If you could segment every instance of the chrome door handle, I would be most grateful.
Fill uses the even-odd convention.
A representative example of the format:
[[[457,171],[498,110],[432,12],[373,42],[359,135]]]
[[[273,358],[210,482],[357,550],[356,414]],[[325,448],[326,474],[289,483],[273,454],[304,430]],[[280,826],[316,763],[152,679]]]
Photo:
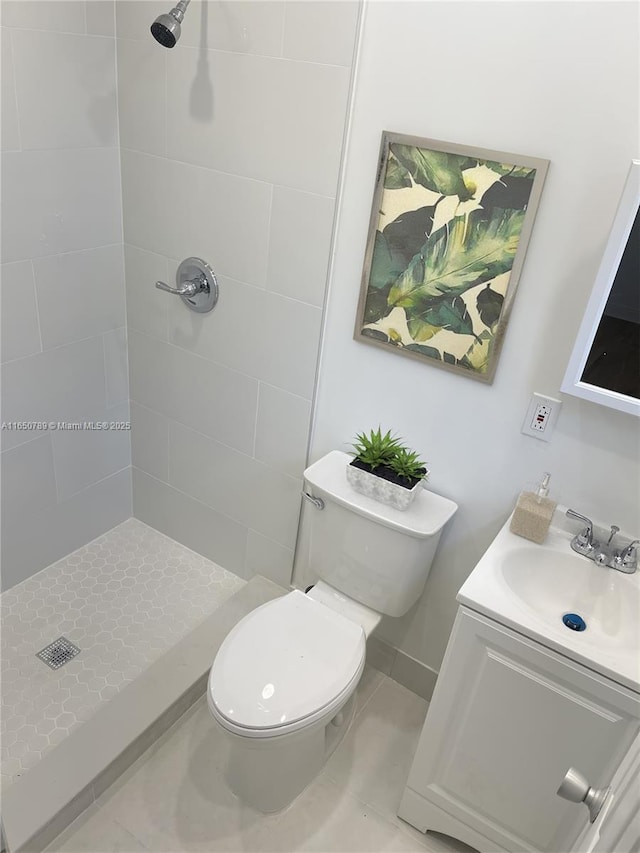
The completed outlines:
[[[586,778],[572,766],[566,773],[557,791],[557,795],[572,802],[582,803],[588,807],[591,824],[595,821],[610,791],[610,788],[596,789],[592,788]]]

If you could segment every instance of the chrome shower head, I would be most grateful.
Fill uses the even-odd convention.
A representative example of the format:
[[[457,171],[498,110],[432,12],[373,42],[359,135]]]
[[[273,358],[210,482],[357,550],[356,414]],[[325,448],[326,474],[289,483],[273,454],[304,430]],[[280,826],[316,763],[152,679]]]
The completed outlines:
[[[186,10],[190,0],[179,0],[176,6],[167,14],[160,15],[151,26],[150,31],[154,38],[163,46],[167,48],[173,48],[179,39],[181,32],[181,23],[184,18]]]

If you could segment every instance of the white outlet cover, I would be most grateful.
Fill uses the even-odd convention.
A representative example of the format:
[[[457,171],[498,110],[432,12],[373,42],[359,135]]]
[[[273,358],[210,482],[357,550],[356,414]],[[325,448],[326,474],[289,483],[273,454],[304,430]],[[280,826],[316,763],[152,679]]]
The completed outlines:
[[[521,432],[526,435],[531,436],[539,440],[547,442],[549,441],[553,432],[558,417],[562,402],[558,399],[534,392],[531,398],[522,427]],[[534,426],[536,414],[541,406],[548,410],[548,415],[546,423],[542,431],[538,426]]]

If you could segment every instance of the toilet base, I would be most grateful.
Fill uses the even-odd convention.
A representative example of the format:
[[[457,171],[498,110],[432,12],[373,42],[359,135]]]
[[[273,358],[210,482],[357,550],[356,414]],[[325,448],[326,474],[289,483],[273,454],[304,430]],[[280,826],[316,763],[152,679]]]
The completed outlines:
[[[308,729],[279,737],[265,738],[246,738],[227,733],[230,740],[230,748],[225,777],[228,786],[239,799],[264,813],[278,812],[289,805],[316,777],[329,757],[344,737],[353,718],[355,706],[355,689],[349,699],[332,716],[328,722],[320,721]]]

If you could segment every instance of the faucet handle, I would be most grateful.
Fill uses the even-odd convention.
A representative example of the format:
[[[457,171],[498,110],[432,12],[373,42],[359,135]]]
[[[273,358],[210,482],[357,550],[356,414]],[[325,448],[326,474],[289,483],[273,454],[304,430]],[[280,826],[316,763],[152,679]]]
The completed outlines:
[[[567,509],[566,516],[570,518],[574,518],[581,521],[586,525],[585,529],[578,534],[574,539],[577,545],[589,549],[594,545],[593,534],[593,522],[588,518],[571,509]]]
[[[633,573],[637,567],[637,545],[640,544],[640,540],[636,539],[629,543],[620,552],[614,559],[614,567],[626,573]]]

